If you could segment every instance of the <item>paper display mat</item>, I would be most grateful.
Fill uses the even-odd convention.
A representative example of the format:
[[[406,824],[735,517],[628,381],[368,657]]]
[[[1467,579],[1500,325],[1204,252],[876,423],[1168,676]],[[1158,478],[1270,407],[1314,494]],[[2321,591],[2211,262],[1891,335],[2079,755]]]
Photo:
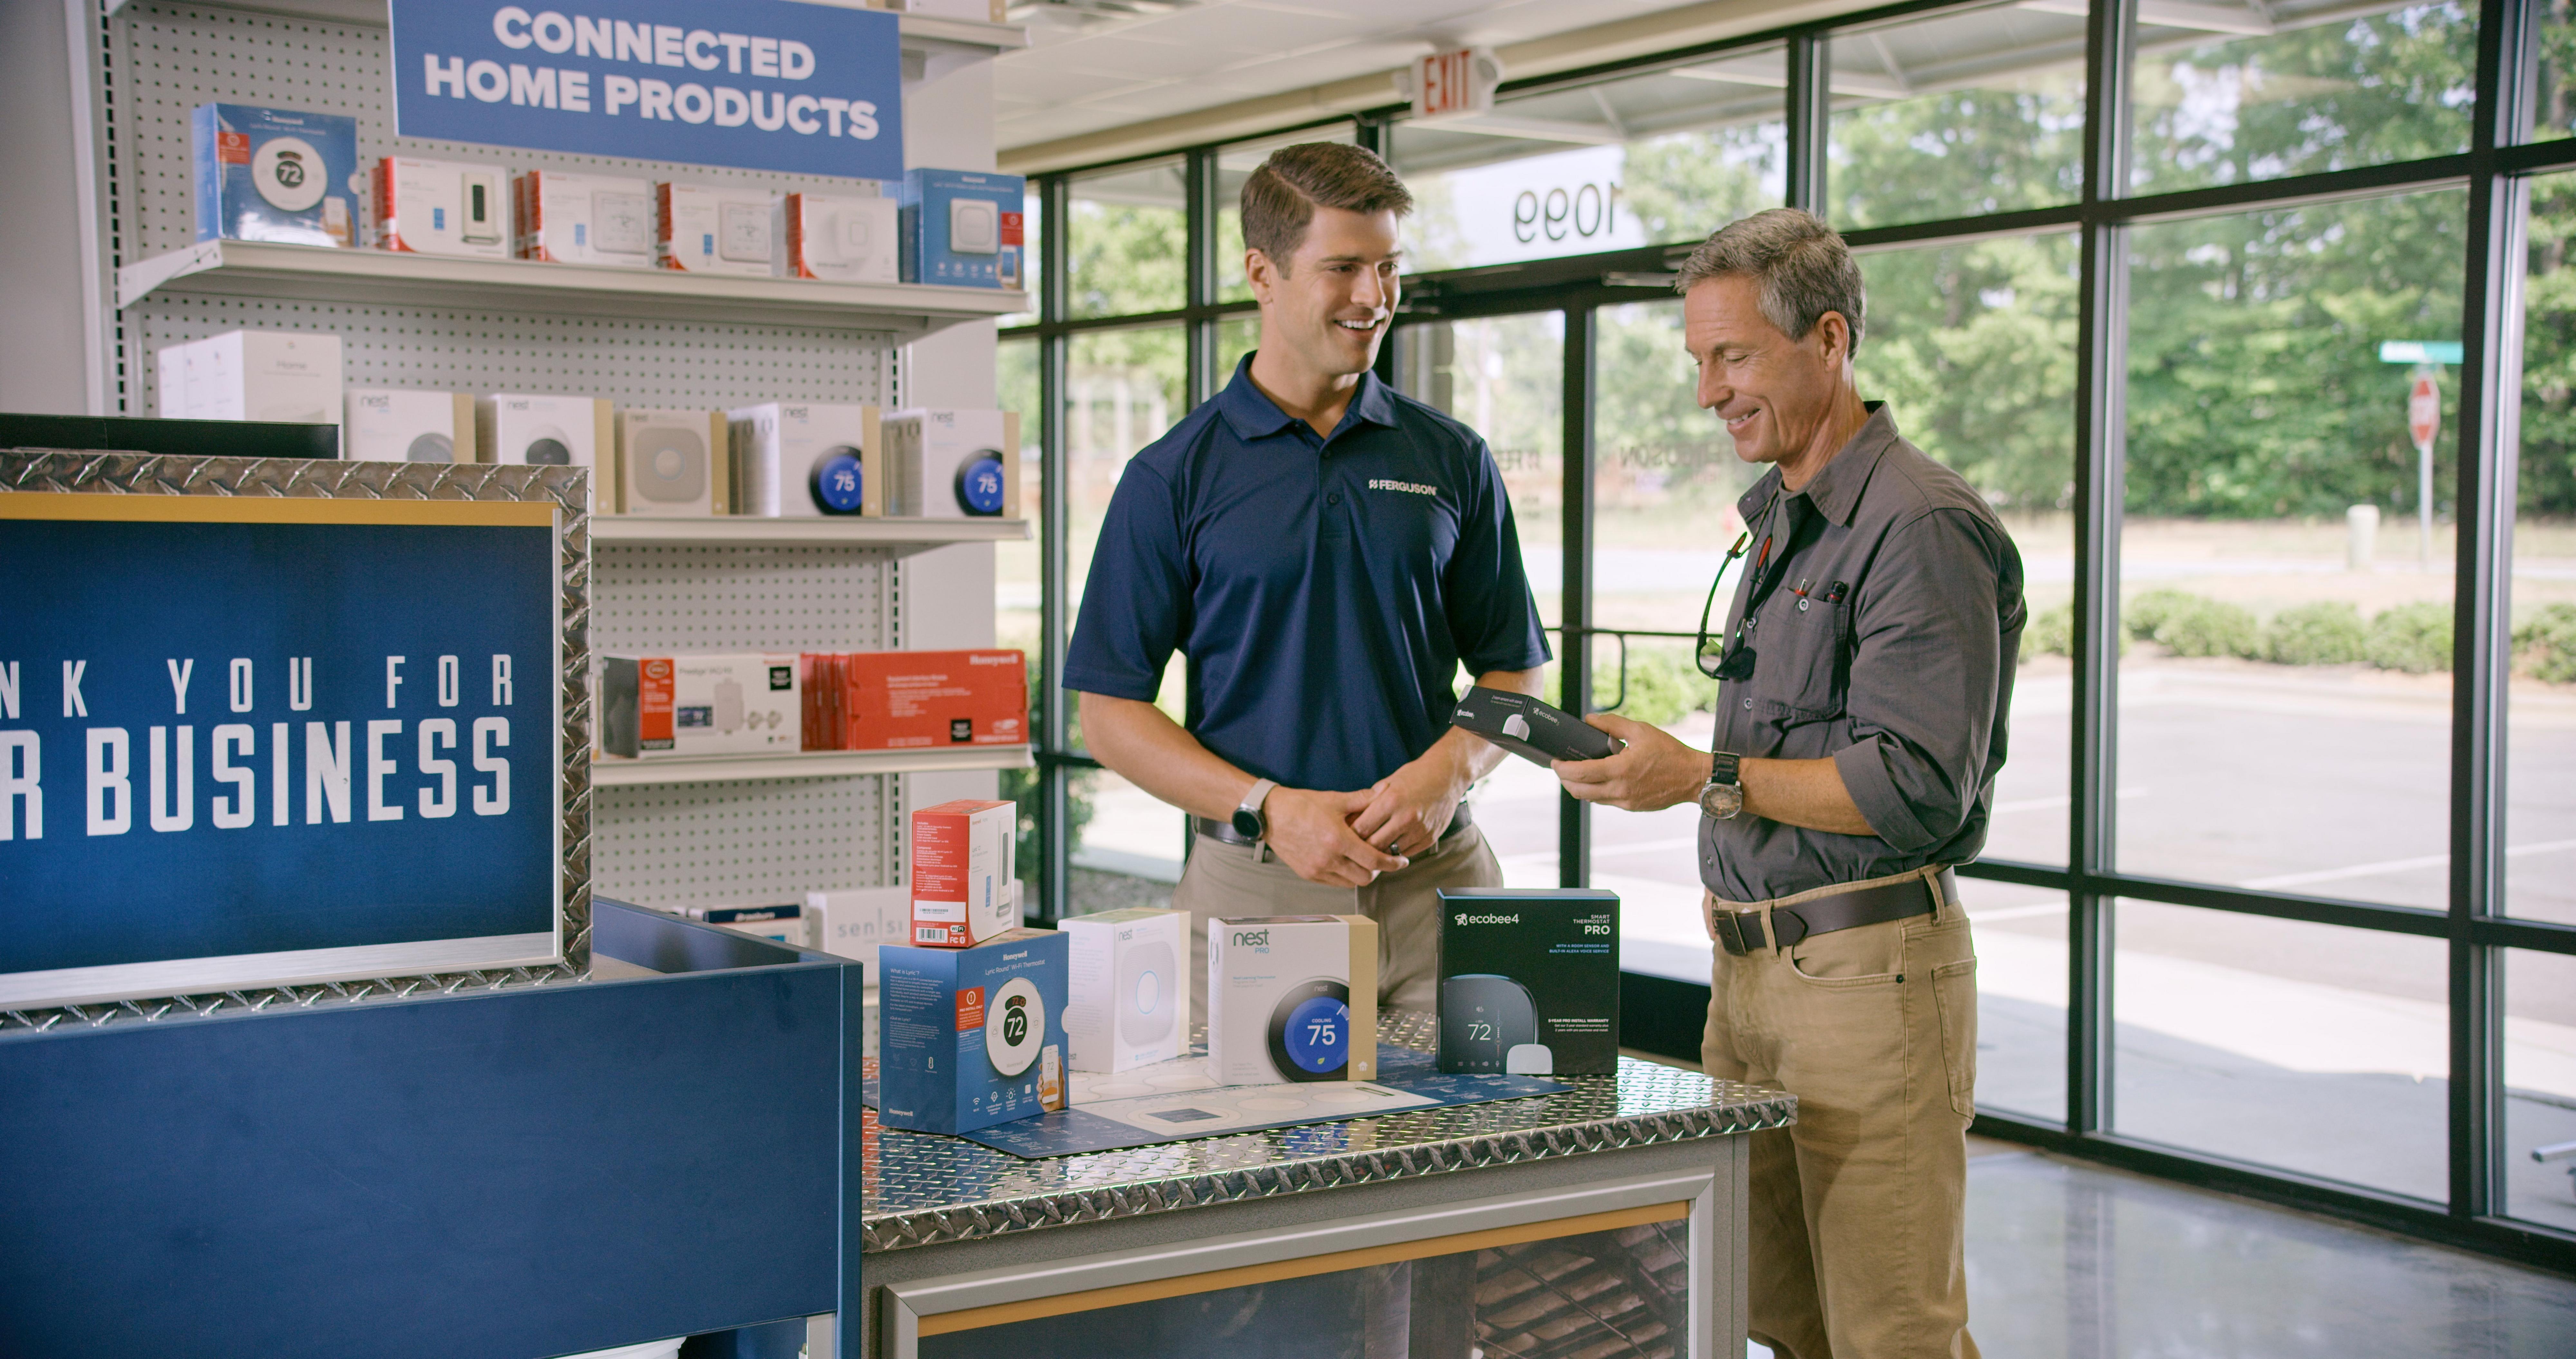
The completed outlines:
[[[1069,1073],[1068,1108],[959,1135],[1026,1160],[1115,1150],[1378,1115],[1567,1092],[1572,1086],[1536,1076],[1440,1074],[1432,1054],[1381,1044],[1378,1080],[1222,1087],[1209,1077],[1203,1044],[1181,1057],[1119,1073]],[[863,1102],[877,1105],[877,1082],[871,1077],[863,1087]]]

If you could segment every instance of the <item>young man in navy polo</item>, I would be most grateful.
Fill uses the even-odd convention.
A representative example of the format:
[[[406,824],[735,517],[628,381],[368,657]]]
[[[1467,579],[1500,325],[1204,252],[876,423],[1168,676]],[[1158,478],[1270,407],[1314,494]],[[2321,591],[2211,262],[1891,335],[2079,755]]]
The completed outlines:
[[[1261,310],[1261,343],[1224,389],[1126,465],[1107,513],[1066,664],[1065,687],[1079,692],[1085,743],[1108,768],[1191,815],[1196,840],[1174,904],[1192,914],[1194,976],[1205,977],[1207,920],[1261,914],[1366,913],[1380,924],[1381,1005],[1432,1010],[1439,889],[1501,885],[1500,868],[1461,800],[1501,757],[1499,749],[1449,725],[1461,665],[1479,684],[1536,694],[1549,653],[1524,571],[1509,501],[1484,439],[1438,410],[1390,391],[1370,372],[1398,299],[1401,221],[1413,199],[1382,159],[1356,147],[1320,142],[1281,149],[1248,179],[1241,197],[1247,273]],[[1173,650],[1187,655],[1193,695],[1187,724],[1176,724],[1152,703]],[[1205,1017],[1204,986],[1193,986],[1194,1018]]]

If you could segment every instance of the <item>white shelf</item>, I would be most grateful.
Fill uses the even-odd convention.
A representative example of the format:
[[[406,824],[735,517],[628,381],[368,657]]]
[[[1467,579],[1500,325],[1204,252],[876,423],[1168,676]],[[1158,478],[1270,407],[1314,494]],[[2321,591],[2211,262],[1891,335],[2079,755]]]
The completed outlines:
[[[923,15],[898,14],[904,49],[915,52],[932,47],[971,48],[991,53],[1028,46],[1026,28]],[[215,0],[218,7],[380,27],[390,26],[386,0],[230,0]],[[844,8],[870,8],[853,0],[808,0]],[[105,12],[111,17],[124,8],[126,0],[109,0]]]
[[[597,514],[589,520],[592,544],[758,546],[890,546],[907,553],[947,544],[1027,540],[1032,535],[1027,520],[1014,519],[844,517],[840,518],[775,518],[740,516],[660,517]]]
[[[789,778],[822,778],[924,772],[1024,768],[1033,764],[1028,745],[884,751],[812,752],[769,756],[625,758],[595,755],[591,764],[591,785],[596,788]]]
[[[1026,292],[916,284],[854,284],[760,277],[687,274],[658,269],[604,267],[235,241],[206,241],[118,269],[117,307],[128,308],[156,292],[513,310],[552,314],[809,326],[918,334],[967,320],[990,318],[1028,310]]]

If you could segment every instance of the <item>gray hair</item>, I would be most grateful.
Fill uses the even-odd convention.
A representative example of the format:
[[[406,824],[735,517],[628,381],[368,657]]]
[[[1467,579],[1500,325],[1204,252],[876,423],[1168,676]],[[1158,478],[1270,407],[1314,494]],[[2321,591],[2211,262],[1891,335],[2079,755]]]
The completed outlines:
[[[1675,287],[1682,294],[1709,278],[1747,275],[1758,282],[1757,304],[1764,318],[1790,338],[1803,340],[1826,312],[1841,313],[1849,326],[1851,351],[1856,355],[1863,333],[1866,301],[1862,275],[1844,240],[1820,219],[1801,209],[1774,208],[1737,220],[1711,234],[1683,263]]]

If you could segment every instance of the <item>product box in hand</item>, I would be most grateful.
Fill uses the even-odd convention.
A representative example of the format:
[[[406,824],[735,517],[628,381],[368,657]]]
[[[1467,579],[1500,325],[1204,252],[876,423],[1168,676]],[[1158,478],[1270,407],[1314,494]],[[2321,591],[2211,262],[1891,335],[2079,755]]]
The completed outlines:
[[[346,395],[346,458],[402,462],[465,463],[476,461],[475,401],[471,394],[351,388]]]
[[[1616,1071],[1620,1029],[1619,896],[1599,889],[1493,889],[1441,891],[1438,964],[1439,1069],[1450,1072],[1530,1074],[1602,1074]]]
[[[911,818],[911,943],[920,947],[967,948],[1021,924],[1015,860],[1017,812],[1014,802],[961,799],[914,811]]]
[[[1014,929],[968,949],[922,948],[890,943],[881,949],[879,1116],[887,1127],[948,1134],[965,1133],[1064,1107],[1065,1083],[1063,1016],[1067,1003],[1068,939],[1056,930]]]
[[[1010,517],[1018,511],[1020,491],[1019,416],[1014,412],[987,410],[910,409],[890,413],[883,418],[884,460],[887,468],[889,513],[901,517]]]
[[[766,276],[772,274],[772,195],[770,191],[665,182],[655,185],[656,233],[655,262],[663,269],[694,273]]]
[[[1015,290],[1023,287],[1025,181],[1022,176],[929,169],[907,170],[900,212],[903,280],[907,282]]]
[[[820,653],[805,656],[807,683],[815,690],[806,749],[887,750],[972,745],[1015,745],[1027,742],[1028,691],[1025,653],[1016,650],[932,652]]]
[[[1365,915],[1319,916],[1263,916],[1213,920],[1208,924],[1208,1056],[1210,1076],[1223,1085],[1375,1079],[1379,927]]]
[[[881,982],[879,949],[884,945],[906,943],[910,928],[911,891],[908,886],[884,887],[807,892],[803,911],[811,929],[810,947],[864,963],[866,985],[875,986]]]
[[[508,176],[504,168],[492,165],[388,156],[375,161],[371,171],[374,203],[373,245],[385,251],[469,257],[508,258],[512,252]]]
[[[1070,940],[1070,1001],[1066,1021],[1072,1070],[1113,1073],[1182,1056],[1187,1042],[1185,1019],[1190,1009],[1188,969],[1183,965],[1189,954],[1188,917],[1182,912],[1137,908],[1063,919],[1058,927]]]
[[[519,258],[547,262],[643,268],[652,265],[655,229],[652,185],[643,179],[568,173],[549,170],[530,170],[517,177],[513,196],[514,252]]]
[[[158,371],[161,379],[160,412],[162,417],[341,425],[344,410],[341,339],[335,334],[235,331],[164,349]],[[169,380],[175,368],[181,380],[175,394]]]
[[[346,248],[357,245],[355,187],[358,163],[355,119],[345,116],[210,102],[196,107],[190,120],[196,240],[222,239]]]
[[[790,653],[686,656],[604,656],[600,663],[600,749],[606,754],[625,757],[785,754],[801,749],[802,702],[798,658]]]
[[[729,512],[729,427],[725,412],[702,410],[627,410],[617,413],[616,502],[622,513],[661,516],[705,516]]]
[[[836,517],[883,514],[884,483],[880,458],[880,411],[875,406],[808,403],[770,403],[736,409],[728,413],[734,489],[732,503],[735,514],[771,517]]]
[[[779,277],[841,282],[897,282],[902,279],[899,248],[900,204],[894,198],[788,192],[777,196],[772,227],[771,271]]]
[[[616,505],[614,407],[607,399],[542,395],[498,394],[477,400],[477,451],[483,460],[497,464],[583,467],[591,470],[591,511],[612,513]]]

